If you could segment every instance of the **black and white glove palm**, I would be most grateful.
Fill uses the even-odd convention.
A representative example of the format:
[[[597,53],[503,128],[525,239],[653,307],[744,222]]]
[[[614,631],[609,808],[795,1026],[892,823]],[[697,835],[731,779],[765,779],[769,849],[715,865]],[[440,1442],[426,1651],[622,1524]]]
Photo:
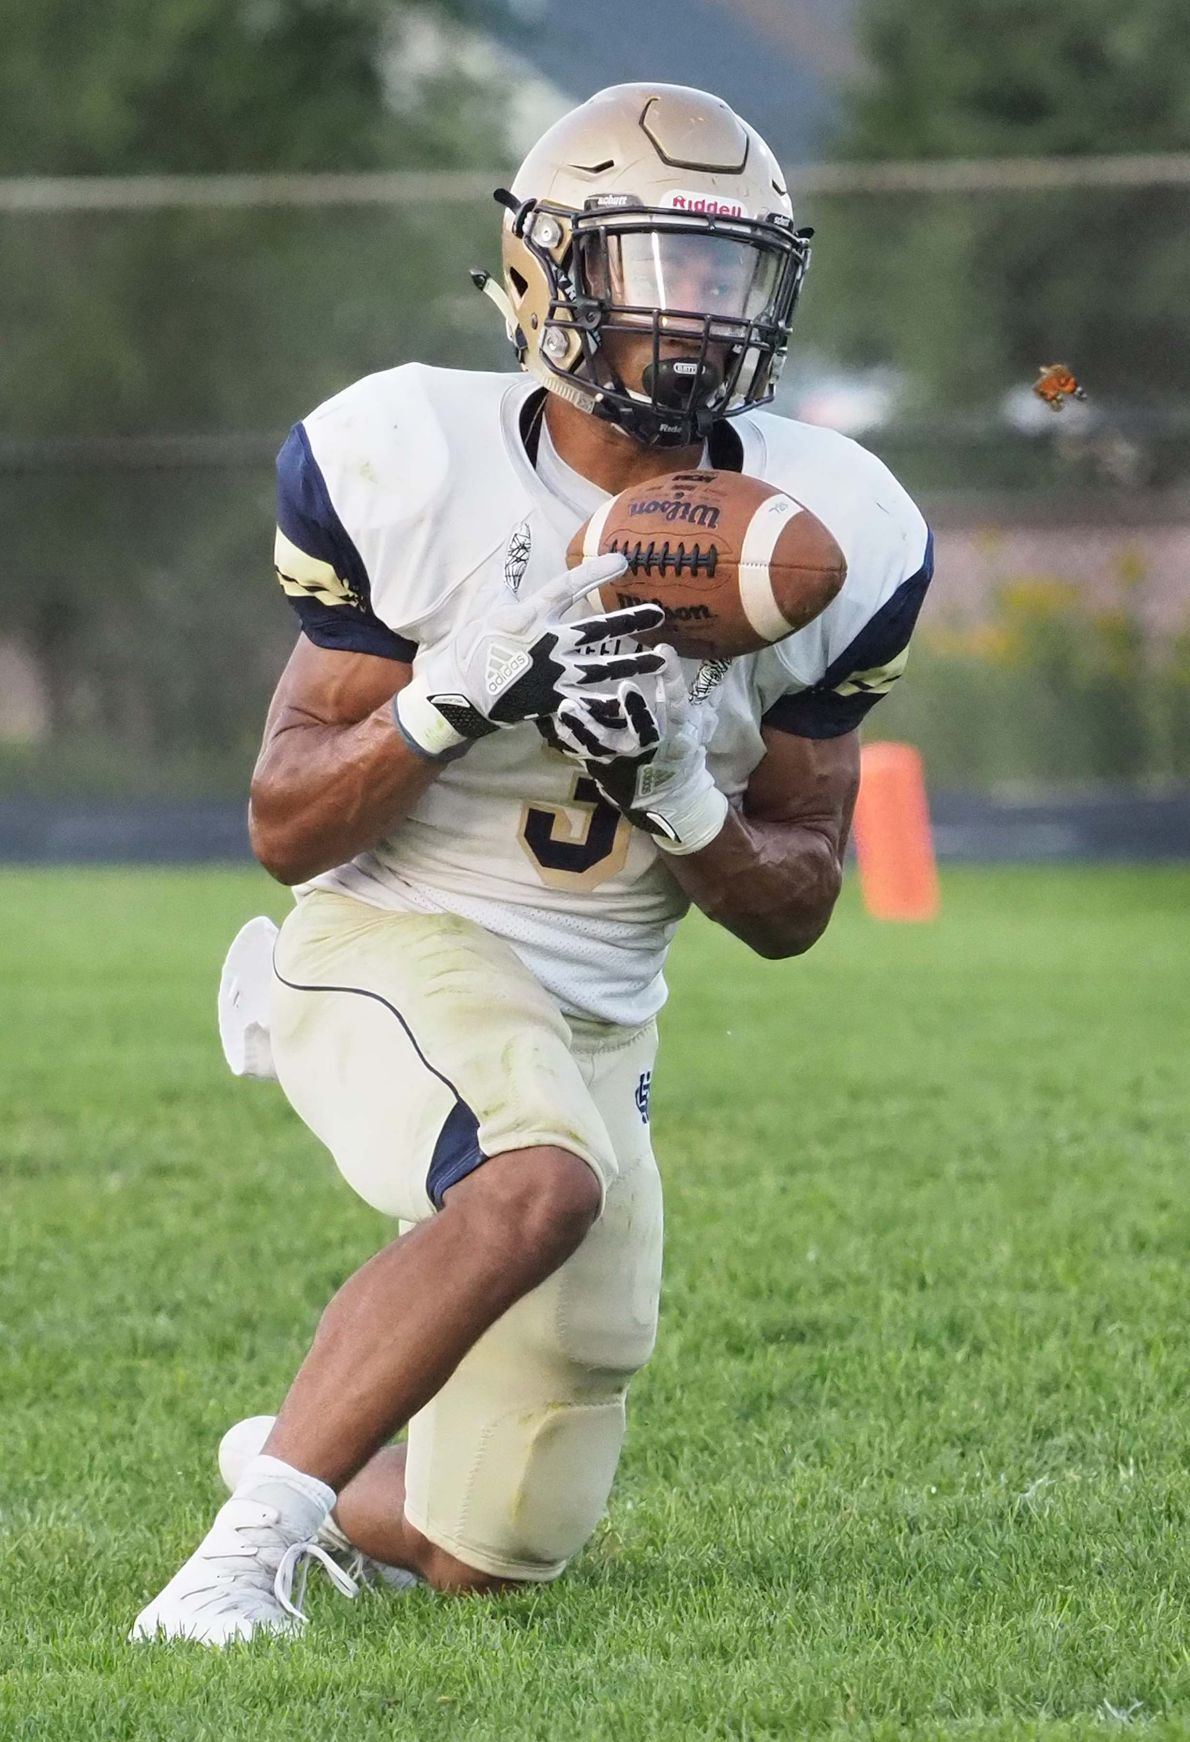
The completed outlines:
[[[635,711],[642,725],[637,730],[627,703],[619,710],[623,717],[602,742],[620,748],[619,753],[601,756],[574,749],[563,739],[563,729],[577,739],[575,713],[581,714],[585,735],[598,739],[602,730],[596,711],[608,698],[585,697],[567,701],[564,724],[556,715],[554,723],[558,746],[584,763],[603,794],[636,826],[654,837],[659,848],[677,855],[694,853],[709,844],[722,830],[729,808],[727,797],[716,787],[707,765],[705,744],[715,719],[706,703],[692,704],[677,655],[671,647],[661,647],[666,663],[649,700],[636,690],[645,712]]]
[[[459,754],[473,741],[503,727],[554,714],[567,696],[596,684],[609,684],[655,672],[664,664],[660,654],[640,648],[608,654],[599,650],[604,642],[633,637],[659,627],[665,618],[659,606],[646,604],[564,622],[565,613],[598,586],[624,572],[626,562],[621,556],[593,557],[548,584],[527,600],[506,599],[481,620],[466,622],[443,641],[418,653],[412,680],[394,699],[393,712],[398,729],[416,751],[434,760]]]

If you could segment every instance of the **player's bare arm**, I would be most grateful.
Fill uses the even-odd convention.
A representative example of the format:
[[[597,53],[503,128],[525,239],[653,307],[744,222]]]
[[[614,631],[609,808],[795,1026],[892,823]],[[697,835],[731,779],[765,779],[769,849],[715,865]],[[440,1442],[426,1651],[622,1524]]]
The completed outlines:
[[[705,848],[685,856],[670,855],[666,863],[671,873],[698,908],[769,960],[804,954],[826,930],[841,887],[843,859],[859,784],[859,737],[854,731],[836,738],[812,739],[766,729],[766,754],[749,781],[742,809],[730,811],[719,834]]]
[[[621,572],[622,560],[597,558],[542,591],[532,605],[505,601],[431,650],[416,675],[408,664],[364,654],[319,650],[300,640],[278,688],[266,724],[264,745],[252,783],[251,809],[253,845],[262,864],[284,883],[301,883],[374,846],[430,786],[441,769],[483,736],[553,714],[570,695],[580,696],[592,685],[623,682],[658,669],[660,657],[637,646],[610,656],[599,651],[601,643],[659,626],[661,610],[650,604],[562,623],[561,616],[601,578]]]
[[[615,754],[584,755],[589,776],[634,826],[655,839],[671,876],[696,905],[766,958],[778,959],[804,953],[825,931],[842,883],[842,863],[859,783],[858,734],[854,731],[823,737],[806,736],[767,726],[762,728],[763,754],[752,771],[739,804],[733,807],[716,784],[708,764],[705,739],[714,734],[715,718],[705,702],[692,705],[673,649],[665,649],[667,664],[663,695],[664,737],[633,733],[630,721],[619,732]],[[580,724],[599,730],[588,709]],[[583,756],[581,729],[572,756]]]
[[[318,648],[303,635],[299,638],[274,693],[250,789],[250,832],[254,854],[267,871],[285,885],[301,883],[375,845],[434,781],[440,766],[416,753],[394,728],[390,702],[411,678],[411,665],[375,655]]]

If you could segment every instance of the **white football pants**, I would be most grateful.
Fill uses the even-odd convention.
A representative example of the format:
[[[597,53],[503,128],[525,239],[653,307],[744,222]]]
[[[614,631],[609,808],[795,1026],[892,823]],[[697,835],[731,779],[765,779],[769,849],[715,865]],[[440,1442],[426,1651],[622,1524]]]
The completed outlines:
[[[604,1187],[603,1211],[579,1249],[551,1277],[516,1304],[481,1338],[437,1396],[409,1424],[406,1513],[416,1529],[465,1563],[497,1576],[537,1581],[555,1578],[588,1537],[604,1512],[624,1438],[626,1386],[654,1347],[659,1296],[662,1228],[661,1189],[650,1142],[648,1098],[656,1046],[654,1023],[635,1030],[567,1020],[506,943],[458,916],[382,911],[327,890],[303,895],[277,938],[270,1038],[278,1077],[295,1110],[330,1150],[348,1182],[367,1202],[409,1226],[435,1213],[445,1191],[491,1155],[553,1144],[585,1159]]]

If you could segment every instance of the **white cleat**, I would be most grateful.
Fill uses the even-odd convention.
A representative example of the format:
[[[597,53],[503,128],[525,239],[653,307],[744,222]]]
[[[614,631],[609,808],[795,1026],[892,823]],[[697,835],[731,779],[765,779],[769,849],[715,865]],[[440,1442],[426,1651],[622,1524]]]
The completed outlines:
[[[314,1539],[314,1545],[330,1557],[352,1582],[368,1586],[379,1583],[394,1591],[406,1590],[420,1582],[413,1572],[374,1560],[355,1547],[329,1514]],[[270,1414],[246,1418],[233,1425],[224,1435],[219,1445],[218,1460],[221,1477],[229,1492],[234,1492],[247,1465],[260,1454],[276,1418]]]
[[[186,1639],[217,1647],[264,1632],[290,1635],[300,1630],[306,1619],[301,1607],[309,1561],[321,1563],[337,1589],[354,1598],[358,1586],[317,1542],[296,1539],[282,1527],[280,1511],[257,1494],[228,1500],[220,1510],[205,1540],[164,1589],[139,1615],[129,1635],[131,1640]]]

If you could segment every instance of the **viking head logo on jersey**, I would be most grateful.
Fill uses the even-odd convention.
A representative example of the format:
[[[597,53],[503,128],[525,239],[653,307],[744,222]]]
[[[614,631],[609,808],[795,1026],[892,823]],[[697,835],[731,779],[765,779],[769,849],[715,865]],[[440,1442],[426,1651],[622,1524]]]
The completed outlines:
[[[504,288],[480,271],[474,280],[501,308],[523,367],[552,392],[651,446],[689,446],[707,436],[715,421],[771,401],[784,360],[794,308],[810,258],[810,229],[797,229],[780,169],[764,141],[720,99],[697,90],[662,84],[627,84],[606,89],[558,121],[531,150],[509,190],[496,191],[506,210],[503,232]]]

